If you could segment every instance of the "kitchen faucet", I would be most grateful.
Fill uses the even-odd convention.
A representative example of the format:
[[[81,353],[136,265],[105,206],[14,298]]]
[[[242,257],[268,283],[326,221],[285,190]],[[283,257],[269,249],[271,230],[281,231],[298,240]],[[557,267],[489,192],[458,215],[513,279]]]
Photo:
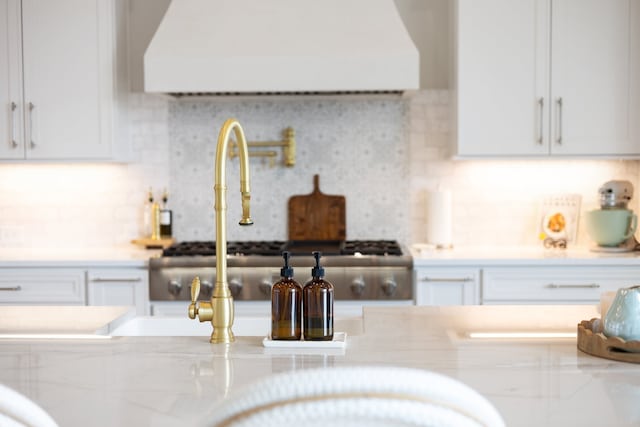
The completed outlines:
[[[238,224],[243,225],[252,225],[253,222],[250,217],[250,186],[248,152],[248,146],[240,123],[235,119],[227,119],[219,132],[215,161],[215,182],[214,186],[215,200],[214,206],[216,225],[216,281],[210,301],[197,301],[200,289],[200,281],[198,276],[194,278],[191,288],[191,301],[188,314],[191,319],[198,317],[200,322],[211,321],[213,328],[210,340],[211,343],[229,343],[235,340],[232,330],[234,315],[234,307],[233,300],[227,279],[226,198],[226,183],[225,164],[229,142],[233,130],[239,151],[240,163],[240,180],[242,207],[242,218]]]

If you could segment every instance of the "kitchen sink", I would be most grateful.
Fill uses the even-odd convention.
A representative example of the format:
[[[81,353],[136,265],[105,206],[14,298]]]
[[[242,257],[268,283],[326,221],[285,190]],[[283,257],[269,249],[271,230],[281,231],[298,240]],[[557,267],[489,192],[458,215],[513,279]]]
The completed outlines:
[[[212,331],[210,322],[200,322],[184,317],[166,317],[140,316],[123,323],[108,334],[114,336],[209,336]],[[240,316],[235,318],[232,330],[236,336],[265,336],[269,334],[271,325],[271,318],[262,316]],[[349,317],[338,318],[334,319],[334,331],[339,332],[345,332],[351,336],[361,334],[363,330],[362,316]]]

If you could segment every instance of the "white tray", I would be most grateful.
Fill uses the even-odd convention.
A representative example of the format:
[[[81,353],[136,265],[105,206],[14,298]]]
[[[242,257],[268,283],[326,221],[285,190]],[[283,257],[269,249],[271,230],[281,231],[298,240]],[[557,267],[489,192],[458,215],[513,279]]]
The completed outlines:
[[[293,340],[272,340],[269,335],[263,339],[263,346],[271,348],[342,348],[346,348],[346,340],[347,336],[346,332],[335,332],[332,341],[315,341]]]

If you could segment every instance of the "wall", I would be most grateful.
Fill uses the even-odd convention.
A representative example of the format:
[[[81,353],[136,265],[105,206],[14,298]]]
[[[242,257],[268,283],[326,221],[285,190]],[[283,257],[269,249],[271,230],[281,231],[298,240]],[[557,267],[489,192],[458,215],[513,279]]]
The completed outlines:
[[[286,201],[290,195],[310,193],[313,173],[321,174],[321,188],[327,193],[347,196],[348,230],[349,238],[396,238],[406,244],[425,241],[425,191],[446,187],[453,192],[453,239],[456,246],[495,244],[506,246],[538,244],[539,201],[544,195],[568,192],[582,194],[584,211],[597,205],[597,189],[603,182],[615,178],[638,182],[640,162],[593,160],[452,161],[447,157],[449,132],[448,91],[421,92],[410,100],[311,100],[307,99],[175,102],[149,95],[132,95],[132,144],[138,161],[128,165],[83,164],[0,164],[0,247],[123,246],[140,234],[142,205],[149,185],[159,193],[165,186],[171,191],[170,202],[176,212],[176,232],[178,239],[213,239],[212,195],[214,139],[224,117],[239,116],[251,140],[276,139],[284,126],[294,126],[298,143],[298,164],[293,168],[272,167],[258,159],[251,159],[255,225],[251,228],[237,228],[238,208],[237,160],[229,162],[229,238],[286,239]],[[583,227],[579,227],[579,244],[590,244]],[[638,211],[637,194],[632,207]]]

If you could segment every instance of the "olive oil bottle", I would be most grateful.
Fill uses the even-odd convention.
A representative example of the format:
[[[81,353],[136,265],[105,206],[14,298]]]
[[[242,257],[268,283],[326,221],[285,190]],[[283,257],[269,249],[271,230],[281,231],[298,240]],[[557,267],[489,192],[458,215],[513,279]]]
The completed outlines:
[[[303,289],[303,332],[305,340],[320,341],[329,341],[333,339],[333,320],[334,288],[332,284],[324,279],[324,268],[320,266],[321,252],[313,252],[316,264],[312,269],[312,279],[306,283]]]
[[[302,311],[302,288],[299,283],[293,279],[293,268],[289,265],[290,253],[285,250],[282,254],[284,261],[284,265],[281,271],[281,279],[273,285],[271,294],[272,312],[272,323],[271,338],[274,340],[300,340],[302,327],[301,319]]]

